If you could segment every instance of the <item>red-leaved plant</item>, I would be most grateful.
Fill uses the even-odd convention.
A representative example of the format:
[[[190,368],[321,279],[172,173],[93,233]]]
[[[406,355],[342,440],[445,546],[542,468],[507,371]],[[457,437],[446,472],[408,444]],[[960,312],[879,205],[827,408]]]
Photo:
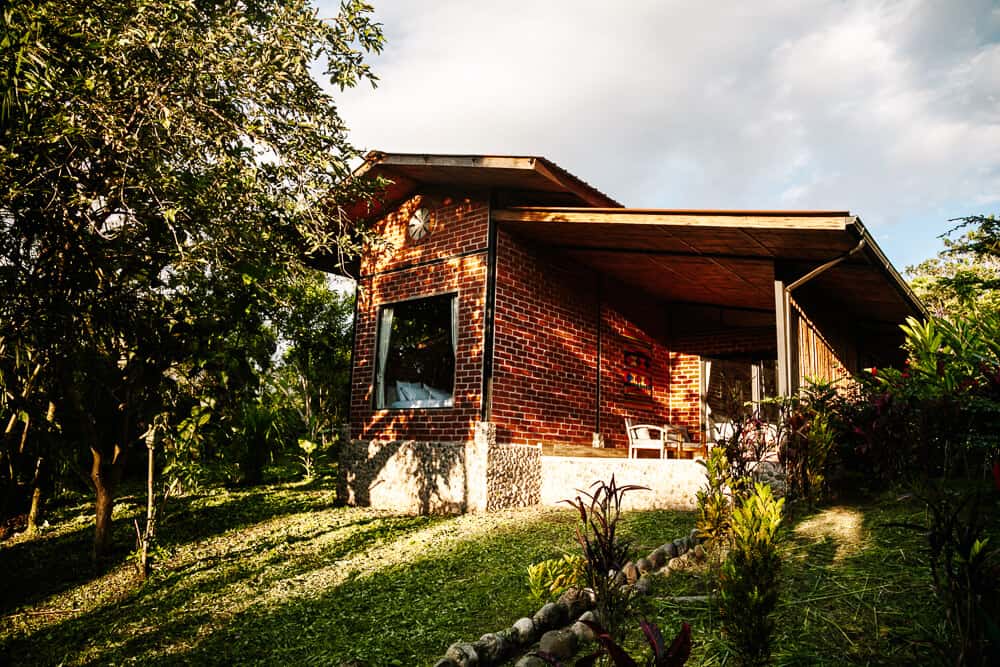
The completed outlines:
[[[593,632],[600,649],[575,661],[575,667],[593,667],[602,656],[609,656],[613,667],[637,667],[641,664],[651,667],[682,667],[690,657],[692,641],[690,624],[683,622],[680,631],[668,647],[657,625],[644,621],[640,621],[640,626],[651,650],[651,654],[643,664],[630,656],[600,624],[586,620],[581,622],[588,626]],[[553,656],[544,652],[537,652],[536,655],[554,667],[563,667],[561,663]]]
[[[618,575],[632,556],[632,546],[630,541],[619,534],[618,527],[623,499],[626,493],[637,490],[648,490],[648,487],[636,485],[618,485],[613,474],[609,482],[597,481],[591,485],[591,492],[578,489],[579,495],[575,499],[562,501],[572,506],[578,511],[581,521],[575,532],[575,536],[586,562],[585,577],[587,585],[595,594],[595,612],[602,621],[610,634],[619,640],[623,639],[625,619],[633,589],[621,585]]]

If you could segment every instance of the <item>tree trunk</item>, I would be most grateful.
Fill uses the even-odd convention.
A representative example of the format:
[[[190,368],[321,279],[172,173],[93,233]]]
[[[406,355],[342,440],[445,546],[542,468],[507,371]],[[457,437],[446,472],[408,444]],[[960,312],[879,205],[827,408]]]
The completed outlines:
[[[124,468],[124,457],[122,447],[116,446],[110,461],[106,461],[106,456],[96,448],[91,448],[92,456],[91,481],[95,491],[95,532],[93,550],[94,565],[100,570],[110,555],[111,547],[112,514],[115,501],[115,492]]]
[[[3,478],[0,482],[0,520],[5,520],[13,513],[16,504],[18,488],[18,480],[15,465],[16,449],[15,444],[14,427],[16,423],[16,413],[10,419],[3,433],[0,437],[0,464],[4,470]]]
[[[27,533],[32,534],[36,533],[43,515],[44,495],[44,486],[47,469],[45,461],[43,457],[39,456],[36,461],[35,471],[32,486],[32,493],[30,509],[27,520]]]
[[[6,467],[8,472],[7,485],[0,484],[0,519],[6,519],[14,509],[20,487],[17,476],[17,466],[25,449],[30,421],[30,417],[25,421],[18,448],[14,446],[17,440],[14,430],[19,420],[18,412],[15,408],[10,416],[3,432],[0,436],[0,463]],[[41,370],[41,364],[36,364],[20,393],[20,398],[23,402],[30,396],[35,382]],[[34,497],[32,502],[34,506]]]
[[[16,478],[11,474],[0,474],[0,521],[6,520],[11,514],[16,495]],[[6,454],[0,451],[0,463],[5,463],[3,460]],[[4,465],[1,467],[5,468],[8,466]]]
[[[155,490],[154,486],[155,474],[155,430],[151,429],[146,439],[147,445],[147,507],[145,532],[139,533],[140,549],[140,555],[138,567],[140,577],[144,580],[148,578],[150,570],[149,551],[155,535],[155,521],[156,517],[155,504]]]
[[[93,547],[93,558],[99,570],[110,554],[111,546],[112,515],[114,503],[114,491],[109,481],[102,475],[94,475],[92,478],[95,488],[96,497],[95,502],[95,533]]]
[[[244,474],[245,474],[244,483],[249,486],[256,486],[261,484],[263,480],[263,471],[266,443],[266,439],[261,432],[255,432],[248,445]]]

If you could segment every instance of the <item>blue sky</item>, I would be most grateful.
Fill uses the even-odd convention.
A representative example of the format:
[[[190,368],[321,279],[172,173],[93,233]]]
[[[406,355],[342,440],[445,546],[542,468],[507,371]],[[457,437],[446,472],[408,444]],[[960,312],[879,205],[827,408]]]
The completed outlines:
[[[809,1],[739,2],[595,2],[572,0],[483,2],[472,0],[373,1],[388,40],[383,54],[370,59],[381,81],[376,89],[366,86],[334,95],[355,144],[364,149],[434,153],[543,154],[628,206],[670,208],[843,209],[859,215],[900,270],[936,253],[949,218],[976,213],[1000,213],[1000,4],[988,1],[894,2]],[[334,15],[334,3],[323,0],[321,15]]]

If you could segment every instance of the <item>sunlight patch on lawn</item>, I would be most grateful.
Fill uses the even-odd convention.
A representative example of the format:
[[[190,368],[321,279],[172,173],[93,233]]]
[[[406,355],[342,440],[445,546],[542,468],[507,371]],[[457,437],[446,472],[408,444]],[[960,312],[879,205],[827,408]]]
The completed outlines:
[[[809,518],[802,521],[795,527],[794,531],[798,536],[816,541],[831,540],[836,546],[834,562],[838,563],[860,551],[864,538],[862,526],[863,518],[861,512],[843,507],[833,507],[824,510]]]
[[[172,556],[160,564],[152,579],[139,589],[130,565],[123,565],[108,574],[52,596],[33,607],[34,616],[21,619],[19,631],[12,633],[31,636],[49,626],[91,614],[113,616],[115,630],[94,638],[89,647],[67,661],[69,665],[140,650],[145,656],[180,656],[232,622],[237,615],[282,607],[293,601],[318,597],[351,579],[368,578],[401,566],[452,551],[471,541],[488,539],[499,531],[521,527],[535,521],[567,516],[569,511],[533,508],[482,515],[471,514],[452,517],[403,517],[369,509],[340,507],[313,510],[277,517],[174,548]],[[176,628],[172,635],[155,637],[161,625]]]
[[[287,567],[284,560],[275,562],[274,551],[252,559],[251,568],[264,561],[254,577],[245,577],[198,599],[196,603],[173,611],[170,620],[176,620],[178,613],[203,614],[210,611],[212,620],[198,629],[199,639],[223,628],[237,615],[251,609],[278,608],[300,599],[319,597],[350,579],[372,577],[398,566],[407,564],[457,548],[462,543],[486,537],[498,530],[537,520],[548,514],[559,514],[550,510],[529,509],[486,515],[462,515],[445,519],[412,518],[416,521],[429,521],[428,526],[367,542],[362,540],[355,549],[345,551],[333,559],[323,556],[329,547],[349,539],[351,534],[364,533],[364,526],[351,526],[346,533],[342,530],[323,533],[307,541],[295,545],[287,557],[307,567]],[[343,508],[314,513],[302,518],[312,525],[322,525],[331,520],[373,516],[390,519],[389,515],[368,510]],[[163,653],[185,652],[193,648],[187,641],[160,648]]]

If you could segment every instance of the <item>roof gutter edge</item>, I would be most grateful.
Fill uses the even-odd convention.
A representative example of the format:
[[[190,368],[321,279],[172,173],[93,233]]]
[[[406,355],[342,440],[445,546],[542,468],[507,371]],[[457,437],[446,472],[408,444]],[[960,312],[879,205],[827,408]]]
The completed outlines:
[[[895,268],[875,241],[871,234],[858,216],[852,216],[847,220],[846,229],[858,239],[864,242],[866,247],[866,253],[890,279],[897,290],[921,317],[927,320],[930,316],[930,312],[920,299],[913,291],[899,272]]]

